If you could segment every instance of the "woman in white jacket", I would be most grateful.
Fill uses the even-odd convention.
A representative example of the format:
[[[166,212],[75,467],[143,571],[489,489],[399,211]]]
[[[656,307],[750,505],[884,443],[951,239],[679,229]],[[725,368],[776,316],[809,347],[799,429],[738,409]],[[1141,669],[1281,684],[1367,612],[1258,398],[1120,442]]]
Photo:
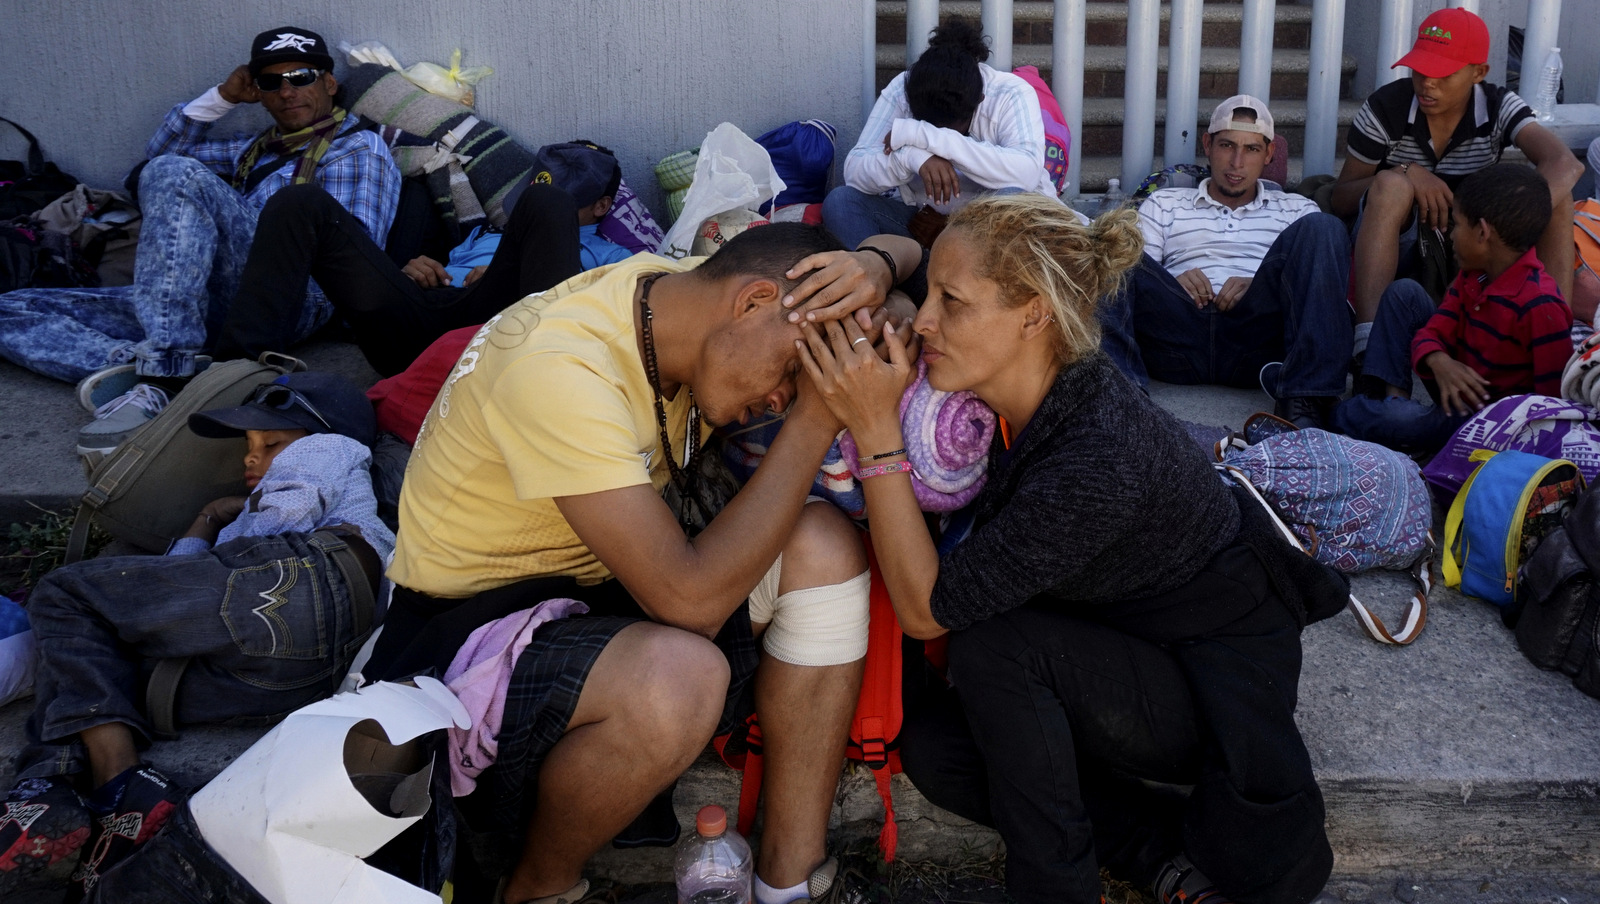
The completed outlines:
[[[831,191],[822,209],[825,226],[848,245],[882,232],[918,237],[910,225],[914,215],[927,206],[933,224],[979,194],[997,191],[1035,191],[1054,197],[1057,193],[1045,166],[1045,131],[1037,94],[1023,79],[984,64],[990,53],[979,31],[969,24],[955,20],[935,30],[925,51],[907,73],[897,76],[881,93],[857,143],[844,162],[845,185]],[[924,244],[931,244],[933,232],[923,232]]]

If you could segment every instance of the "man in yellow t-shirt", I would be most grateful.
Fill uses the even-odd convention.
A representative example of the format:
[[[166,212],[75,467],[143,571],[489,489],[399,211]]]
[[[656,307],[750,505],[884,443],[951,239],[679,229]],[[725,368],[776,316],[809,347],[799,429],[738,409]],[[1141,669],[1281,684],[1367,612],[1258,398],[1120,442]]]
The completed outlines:
[[[473,628],[557,596],[579,599],[591,614],[545,624],[518,660],[499,737],[499,760],[481,776],[477,797],[491,796],[502,813],[530,816],[523,853],[507,882],[504,903],[576,901],[584,895],[581,867],[596,850],[623,830],[701,753],[738,688],[752,675],[764,738],[766,822],[757,863],[758,902],[776,904],[824,895],[837,867],[825,854],[825,835],[866,648],[867,566],[858,531],[831,505],[807,505],[807,491],[839,426],[805,380],[798,386],[798,309],[830,316],[882,304],[896,273],[911,273],[921,261],[920,247],[903,237],[875,236],[848,253],[823,229],[776,223],[743,233],[702,263],[643,255],[586,273],[505,309],[477,333],[440,391],[417,439],[402,493],[396,555],[388,573],[396,588],[367,676],[392,679],[445,668]],[[744,423],[769,409],[789,414],[757,474],[691,539],[661,495],[669,481],[681,485],[697,470],[692,455],[709,425]]]

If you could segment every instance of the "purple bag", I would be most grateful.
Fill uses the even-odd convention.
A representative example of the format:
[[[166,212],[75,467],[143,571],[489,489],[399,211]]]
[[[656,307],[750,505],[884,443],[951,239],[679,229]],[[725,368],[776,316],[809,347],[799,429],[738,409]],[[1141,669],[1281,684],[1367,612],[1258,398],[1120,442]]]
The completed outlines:
[[[1480,463],[1470,460],[1471,452],[1479,449],[1526,452],[1552,459],[1566,459],[1573,462],[1591,485],[1600,477],[1600,415],[1592,408],[1577,402],[1540,395],[1511,396],[1491,404],[1464,423],[1422,472],[1425,479],[1448,498],[1454,496]]]
[[[597,230],[599,235],[635,253],[655,253],[664,240],[664,233],[643,203],[630,189],[624,178],[620,183],[614,198],[612,209],[600,222]]]

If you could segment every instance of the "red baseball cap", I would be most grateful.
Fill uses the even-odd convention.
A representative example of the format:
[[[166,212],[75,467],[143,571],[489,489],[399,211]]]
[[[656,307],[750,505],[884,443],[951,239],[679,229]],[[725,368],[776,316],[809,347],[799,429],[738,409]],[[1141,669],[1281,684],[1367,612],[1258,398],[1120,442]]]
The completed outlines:
[[[1428,78],[1446,78],[1465,66],[1487,63],[1490,39],[1486,24],[1475,14],[1462,8],[1447,8],[1436,11],[1422,21],[1413,49],[1390,67],[1406,66]]]

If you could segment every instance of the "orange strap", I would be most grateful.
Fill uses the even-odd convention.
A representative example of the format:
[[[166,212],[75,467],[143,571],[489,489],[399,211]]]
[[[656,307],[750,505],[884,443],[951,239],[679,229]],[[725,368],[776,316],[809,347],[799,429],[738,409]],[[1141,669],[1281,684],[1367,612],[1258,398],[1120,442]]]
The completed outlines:
[[[756,717],[753,713],[748,722],[749,729],[738,810],[737,830],[740,834],[748,837],[752,830],[760,798],[764,767],[761,731]]]

